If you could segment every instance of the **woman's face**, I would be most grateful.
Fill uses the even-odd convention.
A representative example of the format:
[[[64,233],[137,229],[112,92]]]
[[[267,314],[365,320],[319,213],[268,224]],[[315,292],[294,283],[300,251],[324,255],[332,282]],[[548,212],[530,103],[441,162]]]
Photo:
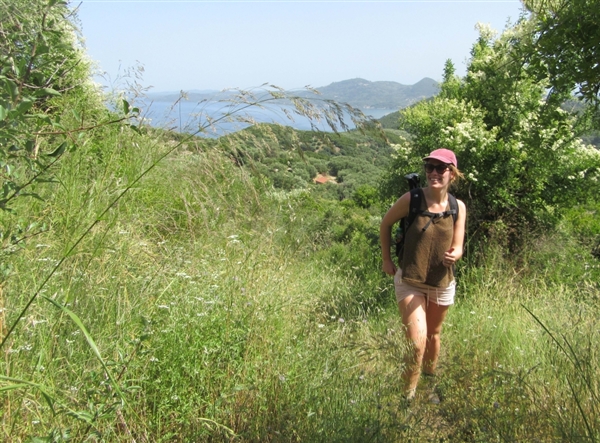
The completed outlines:
[[[430,159],[425,162],[425,170],[427,181],[429,186],[434,187],[443,187],[448,186],[451,182],[453,177],[453,173],[448,165],[438,160]]]

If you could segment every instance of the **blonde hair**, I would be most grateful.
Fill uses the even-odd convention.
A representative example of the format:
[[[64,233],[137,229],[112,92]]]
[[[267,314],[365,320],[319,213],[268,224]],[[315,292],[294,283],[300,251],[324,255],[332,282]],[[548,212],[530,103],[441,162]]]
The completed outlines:
[[[456,184],[459,180],[464,179],[464,175],[463,174],[457,167],[452,164],[449,164],[448,166],[453,175],[451,179],[451,184]]]

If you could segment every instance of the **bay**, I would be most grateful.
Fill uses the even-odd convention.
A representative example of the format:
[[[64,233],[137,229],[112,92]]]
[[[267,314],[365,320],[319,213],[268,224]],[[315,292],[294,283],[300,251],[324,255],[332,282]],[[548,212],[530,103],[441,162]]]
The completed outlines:
[[[288,103],[271,103],[260,106],[225,100],[213,101],[209,100],[198,102],[183,100],[175,102],[158,100],[153,102],[147,99],[136,105],[141,111],[141,116],[148,125],[184,133],[196,133],[202,128],[199,134],[210,137],[218,137],[225,134],[238,131],[256,123],[274,123],[292,127],[299,130],[317,130],[331,133],[332,129],[324,120],[319,121],[296,113],[294,106]],[[361,109],[363,113],[370,118],[377,119],[396,111],[392,109]],[[344,111],[343,118],[349,129],[353,129],[354,125],[348,113]]]

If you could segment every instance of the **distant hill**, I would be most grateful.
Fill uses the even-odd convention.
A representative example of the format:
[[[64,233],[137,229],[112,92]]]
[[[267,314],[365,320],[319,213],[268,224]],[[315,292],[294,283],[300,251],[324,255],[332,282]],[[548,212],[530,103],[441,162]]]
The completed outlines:
[[[423,99],[437,95],[439,88],[438,82],[430,78],[425,78],[413,85],[405,85],[391,81],[379,81],[373,82],[359,78],[332,83],[327,86],[317,87],[321,98],[331,99],[341,103],[347,103],[359,109],[388,109],[392,112],[411,105]],[[235,91],[222,92],[205,90],[186,91],[186,101],[197,102],[204,100],[210,100],[216,97],[223,99],[229,94],[234,94]],[[146,95],[152,101],[174,102],[180,97],[178,92],[151,92]],[[300,92],[299,95],[308,96],[314,96],[309,92]]]
[[[379,81],[373,82],[359,78],[332,83],[327,86],[315,88],[321,93],[323,98],[331,99],[339,102],[346,103],[361,109],[369,109],[371,108],[397,110],[411,105],[423,99],[431,97],[437,94],[439,90],[439,84],[434,80],[429,78],[425,78],[413,85],[405,85],[391,81]]]
[[[397,111],[392,112],[378,119],[384,129],[399,129],[400,110]],[[432,97],[426,98],[423,100],[433,100],[433,95]],[[416,104],[414,103],[408,106]]]
[[[398,129],[399,125],[400,111],[396,111],[386,115],[378,120],[381,124],[383,128],[390,129]]]

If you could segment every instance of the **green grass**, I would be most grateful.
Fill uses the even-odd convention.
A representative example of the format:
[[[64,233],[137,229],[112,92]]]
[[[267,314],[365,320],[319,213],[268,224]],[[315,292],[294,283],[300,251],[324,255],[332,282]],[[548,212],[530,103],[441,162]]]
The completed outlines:
[[[304,191],[275,192],[214,149],[177,150],[149,172],[113,205],[114,200],[174,144],[169,139],[107,130],[67,157],[58,173],[59,183],[40,188],[47,202],[23,200],[14,214],[2,213],[2,225],[18,224],[27,217],[48,228],[3,257],[3,269],[11,269],[0,287],[3,331],[17,324],[3,348],[1,365],[0,436],[5,441],[32,441],[33,436],[53,441],[266,441],[355,442],[426,441],[598,441],[600,426],[598,410],[598,264],[585,250],[557,234],[532,243],[518,259],[506,258],[491,247],[483,261],[460,268],[458,298],[444,326],[438,389],[444,396],[440,406],[427,403],[434,384],[422,380],[414,405],[402,407],[399,375],[405,344],[390,280],[381,274],[377,241],[378,217],[353,205],[321,200]],[[33,301],[20,320],[17,316],[29,301]]]
[[[562,272],[561,268],[539,270],[528,268],[516,273],[514,263],[490,253],[484,268],[466,270],[460,281],[460,290],[464,294],[449,315],[445,331],[446,350],[441,385],[448,398],[442,409],[446,416],[455,420],[450,440],[459,439],[470,441],[598,441],[600,425],[596,404],[598,385],[597,343],[594,339],[598,334],[597,308],[598,289],[590,285],[588,292],[580,290],[583,282],[569,281],[564,276],[561,284],[554,283],[553,273]]]

